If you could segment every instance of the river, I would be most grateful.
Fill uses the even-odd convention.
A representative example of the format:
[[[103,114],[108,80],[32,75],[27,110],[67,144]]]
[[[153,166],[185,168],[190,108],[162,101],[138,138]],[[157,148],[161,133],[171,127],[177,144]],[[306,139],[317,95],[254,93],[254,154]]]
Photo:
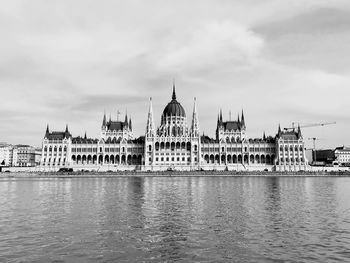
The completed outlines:
[[[47,179],[5,178],[0,179],[0,262],[200,262],[323,262],[350,261],[350,178],[338,177],[235,177],[116,177],[112,178],[51,178]]]

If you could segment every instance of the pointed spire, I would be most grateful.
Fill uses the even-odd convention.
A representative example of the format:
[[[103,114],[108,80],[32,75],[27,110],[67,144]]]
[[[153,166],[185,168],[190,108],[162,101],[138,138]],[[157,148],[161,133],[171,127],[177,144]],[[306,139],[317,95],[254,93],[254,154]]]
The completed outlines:
[[[109,122],[111,122],[111,114],[110,112],[109,118]]]
[[[266,140],[266,135],[264,130],[263,135],[263,140]]]
[[[127,125],[128,123],[127,110],[126,111],[124,123]]]
[[[220,123],[224,122],[223,121],[222,113],[222,109],[220,109]]]
[[[150,98],[149,110],[148,115],[146,131],[146,136],[153,136],[155,133],[155,127],[153,117],[153,113],[152,98]]]
[[[197,111],[196,102],[196,98],[194,98],[193,114],[192,119],[192,132],[194,136],[199,136],[199,123]]]
[[[49,135],[49,125],[47,124],[46,132],[45,133],[45,137],[48,137]]]
[[[176,100],[176,96],[175,83],[175,79],[173,82],[173,89],[172,96],[172,100]]]
[[[242,127],[245,127],[245,121],[244,117],[243,108],[242,110],[241,121]]]
[[[132,130],[132,126],[131,115],[129,118],[129,129]]]
[[[194,114],[197,113],[196,101],[196,97],[194,97],[194,103],[193,112]]]
[[[104,115],[102,125],[102,127],[105,127],[106,125],[106,112],[104,109]]]
[[[281,134],[282,130],[281,132],[281,128],[280,123],[278,129],[278,134]]]
[[[65,132],[68,133],[69,133],[68,126],[68,124],[66,124]]]
[[[84,140],[85,139],[86,141],[87,137],[86,131],[85,130]]]
[[[238,115],[237,122],[240,123],[240,118],[238,113]]]
[[[298,139],[302,137],[301,131],[300,124],[298,124]]]

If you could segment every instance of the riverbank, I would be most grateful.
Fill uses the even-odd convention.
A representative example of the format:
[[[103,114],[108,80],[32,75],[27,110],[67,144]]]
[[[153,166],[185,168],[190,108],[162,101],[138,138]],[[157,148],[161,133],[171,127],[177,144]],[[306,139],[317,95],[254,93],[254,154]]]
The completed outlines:
[[[310,171],[288,172],[245,171],[172,171],[154,172],[132,171],[103,172],[90,172],[86,171],[82,172],[12,172],[11,173],[5,172],[0,173],[0,178],[58,178],[93,177],[99,178],[102,177],[207,177],[211,176],[234,177],[243,177],[247,176],[254,177],[284,177],[288,176],[293,177],[342,177],[350,177],[350,171]]]

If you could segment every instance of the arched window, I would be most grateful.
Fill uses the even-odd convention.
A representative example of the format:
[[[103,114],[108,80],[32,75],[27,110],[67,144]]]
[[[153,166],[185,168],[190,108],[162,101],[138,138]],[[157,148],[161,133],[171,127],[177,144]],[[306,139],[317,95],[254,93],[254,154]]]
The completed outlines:
[[[151,151],[152,150],[152,146],[150,144],[148,148],[150,148],[147,150]]]

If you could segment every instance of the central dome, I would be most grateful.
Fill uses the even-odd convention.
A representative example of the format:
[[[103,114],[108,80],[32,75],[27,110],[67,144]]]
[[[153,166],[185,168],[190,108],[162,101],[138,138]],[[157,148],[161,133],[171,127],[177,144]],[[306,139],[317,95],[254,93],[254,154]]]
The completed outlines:
[[[167,105],[164,109],[163,114],[164,118],[166,116],[173,116],[182,117],[186,117],[185,111],[183,107],[181,105],[176,99],[175,86],[173,86],[173,90],[172,99]]]

